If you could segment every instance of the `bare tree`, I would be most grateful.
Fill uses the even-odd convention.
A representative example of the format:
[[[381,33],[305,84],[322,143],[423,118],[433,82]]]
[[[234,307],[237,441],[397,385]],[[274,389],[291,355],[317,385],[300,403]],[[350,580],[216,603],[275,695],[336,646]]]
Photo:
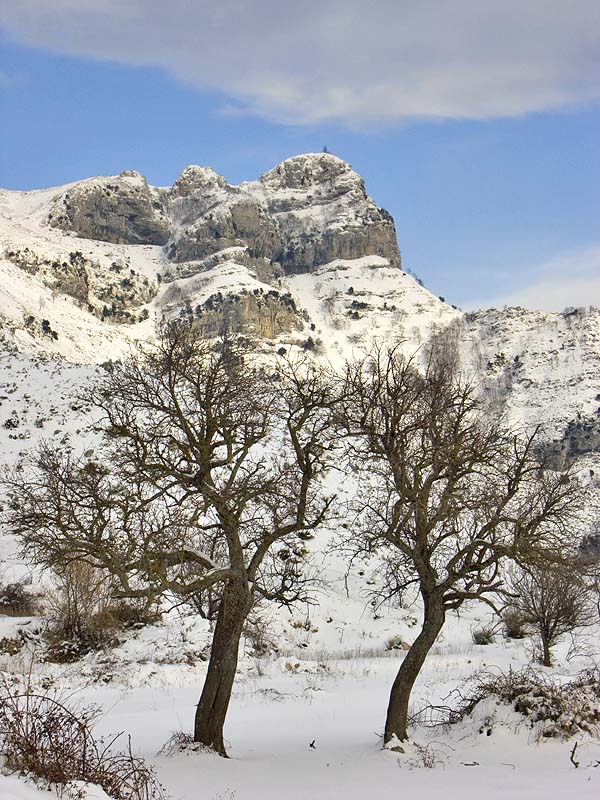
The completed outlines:
[[[484,415],[472,387],[462,383],[444,360],[432,360],[423,375],[396,350],[377,350],[367,358],[347,366],[348,399],[345,405],[344,427],[351,438],[350,461],[359,473],[357,506],[360,533],[350,544],[356,553],[376,553],[383,566],[382,595],[401,597],[412,589],[420,594],[423,605],[422,629],[404,659],[392,687],[385,726],[385,741],[407,738],[408,705],[412,688],[429,652],[443,626],[448,609],[459,609],[466,601],[482,600],[493,606],[493,598],[502,585],[501,565],[506,559],[524,562],[560,559],[580,494],[578,484],[566,475],[557,476],[542,470],[534,455],[534,434],[521,438]]]
[[[187,598],[210,590],[218,593],[218,607],[208,671],[195,716],[194,739],[225,755],[223,728],[235,676],[241,630],[257,596],[285,604],[307,597],[300,558],[273,556],[278,546],[293,555],[296,538],[323,525],[334,499],[323,494],[320,481],[332,446],[332,413],[336,402],[334,382],[309,359],[280,361],[278,368],[259,367],[236,343],[224,339],[218,348],[198,338],[194,330],[180,326],[167,329],[155,349],[143,351],[126,363],[112,365],[91,398],[104,414],[106,430],[101,461],[78,460],[47,446],[41,448],[32,466],[14,471],[6,478],[13,499],[6,519],[37,563],[54,565],[78,558],[112,573],[118,596],[145,598],[170,593]]]
[[[574,566],[564,564],[544,567],[533,567],[515,572],[510,579],[510,599],[508,608],[518,614],[526,626],[534,631],[539,639],[541,664],[552,666],[552,648],[562,637],[578,628],[597,623],[597,616],[590,587],[583,576]]]

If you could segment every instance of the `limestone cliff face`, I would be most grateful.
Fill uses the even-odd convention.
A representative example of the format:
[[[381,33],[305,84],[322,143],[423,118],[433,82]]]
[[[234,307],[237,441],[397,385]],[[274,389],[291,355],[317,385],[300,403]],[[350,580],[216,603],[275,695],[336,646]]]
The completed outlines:
[[[557,470],[562,470],[569,466],[576,460],[582,456],[600,453],[600,419],[596,416],[583,417],[579,411],[577,418],[568,422],[561,438],[552,440],[544,440],[540,449],[548,464]]]
[[[250,256],[276,261],[281,248],[280,235],[276,224],[254,198],[235,194],[227,205],[223,206],[216,205],[197,219],[193,219],[183,233],[174,237],[170,243],[167,251],[169,258],[175,261],[184,262],[203,259],[210,255],[231,247],[247,247]]]
[[[158,192],[147,185],[145,178],[134,172],[125,172],[117,177],[94,179],[77,184],[56,200],[48,216],[50,226],[75,233],[84,238],[120,244],[166,244],[169,234],[168,222],[164,215]]]
[[[167,258],[176,263],[201,261],[218,252],[233,247],[245,247],[250,257],[279,265],[286,274],[309,272],[336,259],[351,259],[369,255],[385,256],[393,267],[400,267],[400,256],[393,219],[367,196],[362,178],[344,161],[327,153],[298,156],[283,162],[257,180],[233,186],[210,168],[193,166],[187,168],[169,191],[150,187],[139,173],[126,172],[115,178],[99,178],[77,184],[56,199],[48,217],[49,224],[85,238],[115,243],[166,245]]]
[[[329,154],[323,153],[295,157],[283,162],[261,177],[259,191],[269,212],[277,222],[281,231],[282,247],[278,257],[286,273],[311,272],[314,268],[338,259],[353,259],[368,255],[377,255],[386,258],[392,266],[400,267],[401,263],[393,218],[383,209],[379,209],[366,193],[363,179],[346,162]]]
[[[239,293],[226,295],[219,293],[212,296],[202,305],[193,310],[189,308],[186,314],[200,336],[210,338],[218,336],[222,332],[224,323],[232,330],[242,334],[272,340],[284,334],[294,331],[301,331],[305,322],[294,301],[289,294],[281,294],[274,289],[267,293],[243,290]]]

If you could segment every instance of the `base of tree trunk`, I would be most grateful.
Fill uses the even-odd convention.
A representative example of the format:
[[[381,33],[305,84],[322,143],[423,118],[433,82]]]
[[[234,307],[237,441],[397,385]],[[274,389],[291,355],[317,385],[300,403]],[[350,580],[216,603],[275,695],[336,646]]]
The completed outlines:
[[[407,740],[408,710],[411,693],[416,680],[428,654],[443,626],[445,618],[444,610],[439,601],[432,610],[432,601],[426,598],[426,613],[422,629],[401,664],[391,689],[384,734],[384,744],[388,744],[392,739],[397,739],[401,742]]]
[[[196,711],[194,729],[194,740],[213,750],[223,757],[228,757],[224,744],[223,729],[237,669],[239,646],[243,626],[252,604],[252,597],[238,585],[230,584],[225,589],[217,617],[207,674]]]

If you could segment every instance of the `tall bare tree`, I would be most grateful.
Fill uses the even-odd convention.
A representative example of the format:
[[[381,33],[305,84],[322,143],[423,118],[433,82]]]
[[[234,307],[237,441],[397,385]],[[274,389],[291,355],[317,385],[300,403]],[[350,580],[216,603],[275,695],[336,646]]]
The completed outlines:
[[[224,339],[218,348],[198,338],[193,328],[179,326],[167,329],[156,347],[142,352],[127,362],[112,365],[90,398],[104,414],[105,434],[100,460],[77,459],[44,445],[29,468],[20,467],[6,478],[13,499],[6,519],[37,563],[54,565],[78,558],[113,574],[119,596],[154,597],[168,592],[185,598],[207,590],[218,591],[218,609],[207,675],[196,710],[194,739],[225,755],[223,727],[233,685],[243,624],[257,596],[288,604],[306,596],[300,561],[292,555],[297,537],[322,525],[333,501],[322,493],[320,480],[332,448],[332,415],[336,400],[335,382],[308,359],[280,361],[278,368],[260,367],[234,342]]]
[[[519,437],[484,415],[472,388],[462,382],[444,359],[432,360],[423,375],[395,349],[380,349],[346,368],[349,398],[345,405],[345,428],[351,439],[351,462],[359,472],[357,504],[362,535],[351,544],[358,553],[376,553],[382,562],[383,592],[400,597],[414,589],[422,596],[423,621],[421,630],[402,663],[392,687],[385,726],[385,741],[406,739],[409,700],[415,681],[429,652],[443,626],[448,610],[460,608],[466,601],[482,600],[491,604],[502,583],[501,564],[509,559],[525,562],[560,559],[581,494],[575,480],[543,471],[534,454],[535,434]]]

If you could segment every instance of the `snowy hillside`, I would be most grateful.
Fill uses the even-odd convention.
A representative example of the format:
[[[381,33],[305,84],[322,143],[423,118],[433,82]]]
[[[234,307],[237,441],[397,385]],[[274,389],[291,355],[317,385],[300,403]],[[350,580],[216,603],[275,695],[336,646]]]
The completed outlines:
[[[139,343],[151,341],[162,321],[182,317],[194,323],[199,336],[215,336],[225,319],[267,355],[299,347],[336,366],[379,343],[396,343],[417,360],[425,358],[433,336],[445,332],[447,346],[459,356],[461,368],[486,394],[493,412],[527,429],[543,422],[543,434],[563,460],[575,453],[586,476],[600,459],[595,425],[600,411],[600,312],[594,310],[547,314],[514,307],[463,313],[402,270],[393,220],[366,193],[362,179],[345,162],[328,154],[309,154],[284,161],[257,180],[233,186],[208,167],[189,166],[171,187],[152,187],[136,172],[37,191],[0,193],[0,444],[3,465],[13,465],[43,439],[92,456],[96,441],[95,417],[77,395],[109,361],[121,358]],[[158,753],[173,731],[188,731],[206,670],[212,627],[188,606],[164,607],[161,619],[126,631],[118,642],[68,665],[39,661],[44,615],[0,616],[0,641],[20,638],[26,643],[16,654],[0,651],[0,672],[24,681],[31,664],[35,686],[76,693],[79,701],[98,703],[104,710],[99,732],[130,731],[134,750],[152,762],[172,798],[221,800],[361,798],[405,792],[416,798],[438,793],[463,799],[597,797],[600,780],[600,743],[592,736],[581,736],[581,770],[568,761],[571,744],[557,738],[545,742],[542,728],[498,701],[478,708],[473,717],[446,728],[423,728],[404,752],[382,751],[380,738],[390,683],[418,628],[421,606],[373,602],[374,563],[358,560],[349,571],[345,557],[329,548],[332,531],[324,530],[306,544],[322,580],[312,605],[262,611],[247,630],[227,731],[233,758],[228,762],[205,752]],[[473,605],[452,613],[417,684],[413,711],[446,704],[449,693],[479,669],[516,670],[532,662],[532,639],[505,639],[499,627],[487,647],[474,644],[472,632],[497,621],[486,607]],[[599,662],[597,625],[573,648],[566,638],[557,648],[556,668],[545,671],[560,682]],[[48,591],[50,577],[32,569],[9,536],[0,535],[0,582],[28,579],[36,590]],[[35,800],[37,788],[0,773],[0,797]],[[88,799],[106,800],[99,791],[89,789]]]
[[[49,353],[76,363],[98,363],[124,354],[137,341],[152,338],[157,322],[183,314],[197,322],[202,335],[214,335],[221,324],[226,305],[229,322],[256,337],[267,350],[307,343],[334,363],[369,348],[373,341],[403,341],[407,353],[424,352],[430,334],[451,325],[465,371],[483,383],[512,421],[529,426],[544,421],[547,438],[562,438],[568,424],[595,419],[600,391],[599,331],[600,313],[592,310],[553,315],[513,308],[464,314],[427,290],[402,269],[392,221],[367,195],[361,178],[345,162],[326,153],[290,158],[255,181],[233,186],[208,167],[188,167],[171,188],[149,187],[141,174],[129,172],[38,192],[0,192],[0,322],[5,337],[24,354]]]

